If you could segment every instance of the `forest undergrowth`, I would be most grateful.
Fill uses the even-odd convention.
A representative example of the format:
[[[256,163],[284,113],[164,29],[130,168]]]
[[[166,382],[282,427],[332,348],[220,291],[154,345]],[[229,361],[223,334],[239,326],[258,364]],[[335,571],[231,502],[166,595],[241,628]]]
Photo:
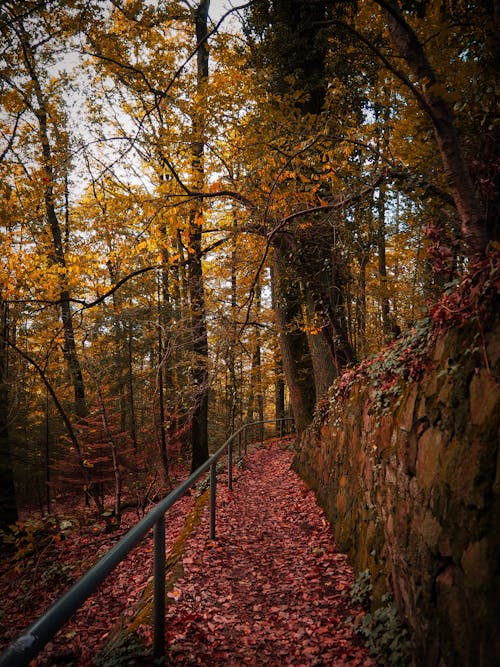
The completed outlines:
[[[93,510],[85,506],[84,501],[73,498],[58,503],[53,515],[43,517],[38,513],[30,513],[19,521],[11,537],[13,541],[0,562],[0,651],[4,648],[38,618],[88,570],[117,543],[143,514],[132,508],[123,514],[119,528],[107,533],[104,521],[98,521]],[[119,615],[133,608],[141,597],[145,586],[152,576],[153,566],[153,539],[150,533],[109,576],[92,596],[47,646],[35,665],[68,664],[91,665],[94,656],[105,642],[112,627]],[[176,536],[182,529],[186,515],[193,507],[195,497],[187,495],[173,506],[168,515],[167,550],[171,548]],[[189,473],[185,463],[184,477]]]

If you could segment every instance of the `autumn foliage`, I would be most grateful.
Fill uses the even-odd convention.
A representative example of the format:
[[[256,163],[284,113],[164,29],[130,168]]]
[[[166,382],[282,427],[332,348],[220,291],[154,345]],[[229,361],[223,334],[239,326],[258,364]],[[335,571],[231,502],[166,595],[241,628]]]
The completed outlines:
[[[498,291],[498,212],[495,90],[498,43],[491,3],[402,2],[383,0],[349,3],[256,0],[224,11],[216,1],[5,0],[0,8],[0,262],[0,529],[15,536],[24,524],[74,509],[76,522],[92,520],[109,532],[118,530],[128,508],[139,513],[173,487],[180,470],[193,469],[244,422],[293,415],[299,433],[326,409],[334,379],[339,391],[347,390],[355,376],[379,383],[389,395],[403,366],[413,378],[425,365],[424,345],[410,343],[414,332],[442,327],[486,316],[484,294]],[[399,351],[402,365],[376,375],[377,355],[386,344]]]

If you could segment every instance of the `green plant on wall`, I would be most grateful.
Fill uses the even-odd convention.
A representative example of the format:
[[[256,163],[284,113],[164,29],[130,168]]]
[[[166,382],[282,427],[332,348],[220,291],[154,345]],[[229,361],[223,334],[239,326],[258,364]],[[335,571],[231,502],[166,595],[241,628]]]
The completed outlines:
[[[407,667],[411,662],[411,645],[408,631],[401,619],[391,596],[387,594],[382,597],[382,605],[373,612],[368,612],[355,620],[356,632],[364,637],[367,646],[371,654],[380,664],[398,667]],[[368,607],[372,591],[371,578],[369,570],[365,570],[360,573],[350,589],[351,600],[355,604]]]

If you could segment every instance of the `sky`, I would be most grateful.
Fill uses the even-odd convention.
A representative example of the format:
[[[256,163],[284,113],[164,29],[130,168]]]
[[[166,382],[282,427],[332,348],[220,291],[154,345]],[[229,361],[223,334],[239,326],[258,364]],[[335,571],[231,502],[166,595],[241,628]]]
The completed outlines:
[[[217,22],[227,11],[233,7],[241,6],[245,4],[247,0],[211,0],[210,3],[209,15],[213,22]],[[236,14],[230,16],[225,20],[228,22],[235,19],[231,18]],[[223,26],[227,29],[227,25]]]

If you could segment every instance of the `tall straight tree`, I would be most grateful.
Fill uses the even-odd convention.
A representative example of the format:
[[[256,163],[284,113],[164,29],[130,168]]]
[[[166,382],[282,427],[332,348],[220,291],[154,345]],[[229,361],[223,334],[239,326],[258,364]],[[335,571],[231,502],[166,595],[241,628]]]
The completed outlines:
[[[191,467],[193,471],[208,459],[208,409],[209,387],[208,362],[208,340],[202,260],[202,240],[204,207],[202,198],[194,200],[189,216],[188,239],[188,277],[194,357],[193,372],[195,403],[192,419],[192,454]],[[191,145],[192,165],[192,191],[202,192],[205,181],[204,152],[204,115],[206,111],[205,99],[209,73],[208,31],[207,26],[210,0],[200,0],[193,13],[197,46],[197,104],[192,116],[192,128],[193,140]]]
[[[8,349],[6,341],[8,337],[9,317],[8,303],[0,299],[0,530],[5,530],[18,519],[12,460],[11,443],[9,437],[9,388],[8,365]]]

